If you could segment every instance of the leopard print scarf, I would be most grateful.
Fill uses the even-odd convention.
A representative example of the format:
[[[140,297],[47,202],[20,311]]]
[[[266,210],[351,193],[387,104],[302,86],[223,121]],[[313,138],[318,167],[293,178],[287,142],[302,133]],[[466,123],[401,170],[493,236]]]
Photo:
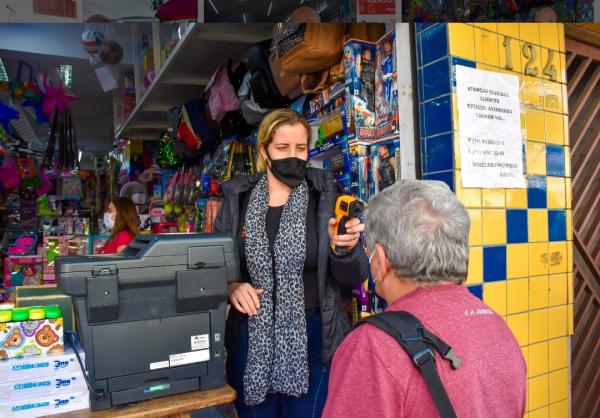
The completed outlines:
[[[298,397],[308,392],[309,374],[308,370],[306,321],[304,305],[303,273],[306,255],[306,218],[308,203],[308,187],[305,180],[291,192],[282,213],[278,232],[273,247],[274,263],[269,247],[266,229],[266,219],[269,198],[267,179],[265,174],[252,191],[246,215],[246,256],[253,287],[264,289],[257,316],[248,319],[249,345],[247,363],[243,380],[245,403],[249,405],[257,405],[263,402],[267,394],[275,392]]]

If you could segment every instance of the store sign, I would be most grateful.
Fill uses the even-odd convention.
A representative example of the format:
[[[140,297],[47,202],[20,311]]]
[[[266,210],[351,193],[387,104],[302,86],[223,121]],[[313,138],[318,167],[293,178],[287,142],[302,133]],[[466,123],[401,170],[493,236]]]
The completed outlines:
[[[523,155],[519,95],[519,82],[517,76],[492,72],[456,65],[456,83],[462,178],[462,187],[501,188],[525,188],[523,172]]]
[[[357,0],[357,22],[395,22],[396,18],[396,0]]]

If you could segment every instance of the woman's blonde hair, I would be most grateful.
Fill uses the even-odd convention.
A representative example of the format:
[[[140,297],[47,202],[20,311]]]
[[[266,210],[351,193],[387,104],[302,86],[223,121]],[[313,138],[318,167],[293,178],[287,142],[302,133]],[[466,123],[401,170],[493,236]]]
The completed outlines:
[[[267,166],[266,162],[260,152],[260,148],[264,147],[265,151],[272,140],[277,128],[283,125],[292,125],[301,124],[306,129],[307,135],[307,145],[310,145],[311,128],[307,120],[294,110],[286,108],[282,108],[273,111],[266,115],[259,126],[258,138],[257,142],[258,152],[256,166],[258,172],[266,172]]]

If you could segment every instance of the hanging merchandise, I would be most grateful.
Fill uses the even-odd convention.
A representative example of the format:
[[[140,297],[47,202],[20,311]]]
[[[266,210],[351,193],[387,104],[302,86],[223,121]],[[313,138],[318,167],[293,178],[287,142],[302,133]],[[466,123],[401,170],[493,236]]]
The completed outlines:
[[[58,87],[54,87],[48,82],[47,73],[44,73],[43,86],[45,94],[42,100],[42,108],[45,114],[49,119],[57,108],[63,114],[65,110],[70,104],[77,100],[77,96],[67,93],[64,88],[64,84],[61,79]]]
[[[294,89],[294,86],[288,86],[285,82],[281,82],[281,86],[277,85],[272,73],[269,61],[269,50],[271,41],[267,40],[250,47],[247,53],[250,77],[249,83],[253,99],[261,108],[275,108],[282,107],[288,104],[288,100],[282,96],[288,96]],[[284,80],[280,77],[280,81]],[[249,97],[249,94],[244,95]]]
[[[209,82],[205,90],[205,93],[208,98],[208,107],[210,111],[210,117],[217,122],[221,122],[227,112],[236,110],[240,108],[240,102],[236,94],[236,91],[230,80],[228,72],[228,67],[225,65],[221,65],[216,71]]]
[[[17,164],[19,175],[21,179],[21,184],[25,187],[35,187],[40,183],[38,178],[34,160],[30,157],[21,157],[17,159]]]
[[[14,81],[9,82],[10,95],[15,99],[26,99],[35,104],[40,101],[40,90],[34,78],[32,66],[21,60],[19,62],[16,77]],[[29,76],[27,80],[22,80],[22,68],[25,67],[29,70]]]
[[[105,40],[100,46],[98,52],[98,56],[102,63],[109,65],[116,65],[120,63],[123,57],[123,49],[121,45],[117,42],[112,40]]]
[[[81,36],[83,49],[90,54],[96,54],[98,51],[101,45],[104,41],[104,36],[101,32],[94,30],[90,29],[84,31]]]
[[[160,168],[165,168],[172,167],[180,164],[180,160],[175,154],[174,150],[173,143],[171,136],[168,132],[164,132],[158,137],[157,142],[157,162]]]
[[[5,189],[10,189],[17,188],[20,184],[20,178],[18,170],[16,164],[12,158],[4,158],[3,164],[0,167],[0,180],[2,184]]]
[[[236,136],[232,136],[224,139],[222,143],[217,150],[207,168],[207,172],[216,180],[220,182],[228,180],[235,176],[249,175],[254,173],[254,151],[251,137],[243,141]]]
[[[0,123],[6,132],[10,132],[11,130],[9,124],[11,120],[17,120],[19,117],[19,112],[16,110],[0,102]]]

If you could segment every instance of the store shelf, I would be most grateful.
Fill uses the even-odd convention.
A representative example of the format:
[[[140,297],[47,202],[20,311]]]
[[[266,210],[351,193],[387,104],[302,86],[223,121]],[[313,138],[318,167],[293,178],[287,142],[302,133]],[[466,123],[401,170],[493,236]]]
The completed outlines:
[[[194,23],[189,26],[178,43],[158,71],[154,80],[140,99],[132,112],[122,125],[115,127],[115,140],[122,138],[147,140],[155,139],[158,134],[167,128],[166,111],[175,106],[180,105],[200,95],[204,90],[215,70],[229,59],[243,60],[248,47],[252,44],[269,38],[272,30],[272,24],[252,24],[235,26],[235,31],[231,30],[232,26],[225,24],[202,24]]]

